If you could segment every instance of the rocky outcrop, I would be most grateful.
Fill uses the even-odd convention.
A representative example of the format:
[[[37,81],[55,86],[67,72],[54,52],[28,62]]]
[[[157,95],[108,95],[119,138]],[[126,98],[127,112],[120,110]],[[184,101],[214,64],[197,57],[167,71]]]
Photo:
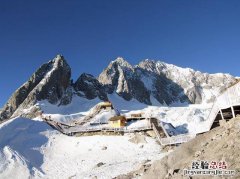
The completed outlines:
[[[173,65],[158,61],[148,60],[144,60],[137,65],[133,66],[123,59],[119,57],[114,61],[112,61],[106,69],[100,74],[98,79],[101,84],[106,88],[108,93],[116,93],[121,96],[126,100],[136,99],[140,102],[148,104],[152,104],[151,98],[155,98],[159,103],[168,105],[176,103],[207,103],[211,102],[226,88],[237,82],[237,79],[228,74],[212,74],[202,73],[198,71],[195,71],[189,68],[181,68]]]
[[[118,57],[115,61],[112,61],[106,69],[100,74],[98,79],[100,83],[104,86],[107,92],[111,94],[111,93],[115,92],[120,96],[129,101],[133,98],[137,99],[139,101],[147,104],[151,104],[150,99],[150,94],[146,88],[145,87],[143,82],[142,82],[134,71],[133,67],[126,61],[122,58]]]
[[[87,98],[88,99],[93,99],[97,97],[102,100],[106,101],[107,99],[107,94],[104,89],[103,87],[95,77],[89,74],[83,73],[77,80],[73,85],[75,90],[79,96],[82,96]]]
[[[236,78],[228,74],[224,74],[220,73],[214,74],[202,73],[189,68],[184,68],[178,67],[174,65],[165,63],[160,61],[148,60],[144,60],[136,66],[140,68],[148,72],[146,73],[152,73],[170,80],[169,84],[169,85],[163,85],[168,88],[167,91],[168,91],[170,85],[174,95],[169,95],[174,96],[176,100],[178,97],[180,102],[189,100],[192,103],[206,103],[213,102],[216,96],[217,96],[225,89],[237,82]],[[146,81],[151,81],[151,78],[145,78]],[[178,95],[175,94],[178,93]]]
[[[66,105],[71,103],[74,93],[74,90],[72,86],[70,86],[72,85],[68,86],[64,92],[60,101],[60,104],[58,105]]]
[[[126,61],[122,58],[118,57],[115,61],[112,61],[106,69],[100,74],[98,79],[101,84],[105,86],[108,93],[112,93],[116,90],[120,95],[122,94],[125,99],[128,99],[129,98],[128,93],[129,95],[129,89],[127,81],[127,77],[132,75],[132,66]]]
[[[31,107],[38,101],[44,100],[48,100],[50,103],[55,104],[60,100],[65,93],[66,89],[69,87],[71,75],[71,70],[69,66],[65,60],[63,56],[59,55],[57,57],[45,64],[40,67],[31,77],[31,78],[18,89],[16,90],[5,105],[0,115],[0,120],[4,120],[18,115],[22,113],[24,109],[27,109]],[[33,111],[36,112],[36,110]]]
[[[228,87],[237,82],[237,79],[228,74],[211,74],[203,73],[187,68],[181,68],[173,65],[158,61],[149,60],[145,60],[134,66],[130,65],[127,61],[120,57],[110,63],[106,69],[99,75],[98,79],[89,74],[83,73],[74,84],[71,79],[71,69],[65,60],[63,56],[59,55],[57,57],[42,66],[32,75],[30,79],[14,92],[0,113],[0,120],[4,120],[23,113],[28,109],[28,113],[33,117],[40,109],[34,105],[37,101],[46,100],[53,104],[64,105],[71,103],[73,95],[77,94],[78,96],[90,99],[98,98],[102,100],[108,100],[108,94],[116,93],[124,99],[127,100],[135,99],[142,103],[151,105],[157,101],[162,104],[170,105],[176,103],[207,103],[211,102],[224,90]]]

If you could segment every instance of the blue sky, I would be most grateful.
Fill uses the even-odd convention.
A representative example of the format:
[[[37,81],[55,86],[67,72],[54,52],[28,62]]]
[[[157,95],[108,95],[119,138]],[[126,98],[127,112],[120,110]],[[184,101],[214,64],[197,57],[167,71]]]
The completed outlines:
[[[157,59],[184,67],[190,67],[194,69],[209,73],[222,72],[229,73],[233,75],[240,76],[238,63],[240,58],[240,1],[236,0],[158,0],[69,0],[10,0],[0,0],[0,91],[0,107],[4,104],[12,93],[29,78],[32,73],[42,64],[53,58],[57,54],[63,54],[72,68],[74,80],[83,72],[91,73],[96,76],[107,66],[109,62],[119,56],[123,57],[132,64],[136,64],[143,59]]]

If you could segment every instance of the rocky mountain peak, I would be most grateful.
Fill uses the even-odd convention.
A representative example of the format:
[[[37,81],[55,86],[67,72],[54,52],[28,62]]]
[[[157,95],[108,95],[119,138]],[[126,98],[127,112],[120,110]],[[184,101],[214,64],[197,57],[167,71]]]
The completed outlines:
[[[51,104],[62,105],[66,105],[70,103],[74,94],[84,98],[91,99],[98,98],[102,100],[107,100],[109,94],[115,93],[127,101],[135,99],[142,103],[149,104],[165,104],[169,105],[177,103],[207,103],[211,102],[225,89],[236,82],[236,78],[228,74],[213,74],[203,73],[187,68],[183,68],[170,64],[164,62],[146,59],[142,61],[137,65],[133,66],[121,57],[119,57],[110,63],[106,69],[101,73],[97,80],[92,74],[82,73],[74,84],[71,79],[71,69],[62,55],[57,55],[54,59],[43,65],[32,75],[30,79],[19,88],[13,94],[0,112],[0,121],[19,115],[25,109],[31,109],[30,114],[37,114],[38,109],[32,108],[37,101],[46,100]]]
[[[52,63],[55,68],[59,67],[61,67],[59,66],[64,67],[64,66],[70,69],[70,67],[65,59],[63,55],[58,54],[53,60],[51,60]]]
[[[47,63],[43,64],[40,68],[36,70],[27,82],[26,82],[19,88],[15,91],[3,108],[2,112],[0,114],[0,120],[2,120],[19,115],[25,109],[29,108],[34,105],[37,101],[46,100],[53,104],[58,103],[64,94],[70,83],[71,73],[71,69],[67,63],[63,56],[58,55],[52,60]],[[32,109],[35,110],[37,109]]]
[[[116,64],[121,67],[126,67],[132,69],[132,65],[128,62],[122,57],[119,57],[117,58],[113,61],[111,62],[109,66],[111,66],[111,64]]]
[[[126,100],[130,100],[132,97],[129,95],[130,91],[129,84],[127,81],[132,75],[134,70],[133,68],[127,61],[120,57],[119,56],[116,60],[112,61],[104,71],[100,74],[98,78],[99,82],[103,85],[107,92],[108,93],[112,93],[115,91]]]
[[[163,104],[184,103],[207,103],[212,102],[219,93],[224,89],[235,82],[236,80],[233,76],[222,74],[212,74],[202,73],[189,68],[183,68],[160,61],[151,60],[147,59],[142,61],[137,65],[133,67],[123,59],[119,58],[111,63],[99,76],[99,82],[105,86],[107,86],[108,92],[113,93],[114,91],[125,99],[128,100],[134,98],[141,102],[152,104],[150,98],[151,96],[156,99],[159,103]],[[128,64],[119,66],[119,64]]]
[[[157,61],[153,60],[146,59],[142,61],[137,65],[136,64],[136,68],[140,68],[148,71],[154,71],[156,68],[156,62]]]
[[[172,64],[164,63],[166,62],[161,61],[157,60],[159,61],[154,60],[146,59],[142,61],[137,65],[136,66],[136,67],[149,71],[154,72],[160,74],[162,72],[163,72],[176,69],[180,69],[185,70],[189,68],[183,68],[176,66]],[[188,69],[191,70],[193,69]]]
[[[53,60],[55,61],[64,60],[64,56],[60,54],[57,54],[55,58]]]

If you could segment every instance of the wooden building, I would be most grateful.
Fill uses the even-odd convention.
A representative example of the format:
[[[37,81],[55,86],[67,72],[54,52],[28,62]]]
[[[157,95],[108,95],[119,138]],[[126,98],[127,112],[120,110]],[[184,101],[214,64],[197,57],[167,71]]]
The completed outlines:
[[[109,119],[109,123],[110,127],[116,128],[120,128],[125,126],[126,124],[126,118],[123,116],[116,116],[114,117],[113,117]]]
[[[137,118],[141,118],[142,117],[142,113],[135,113],[130,115],[132,116],[130,117]]]
[[[142,115],[145,113],[132,113],[134,114],[129,114],[131,115],[126,117],[127,121],[141,120],[146,119],[147,118]]]

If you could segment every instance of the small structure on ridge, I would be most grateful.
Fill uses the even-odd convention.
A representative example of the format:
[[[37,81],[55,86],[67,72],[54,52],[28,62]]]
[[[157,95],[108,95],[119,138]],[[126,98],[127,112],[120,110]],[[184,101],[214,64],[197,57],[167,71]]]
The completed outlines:
[[[109,110],[113,109],[113,106],[111,102],[110,101],[107,101],[99,103],[100,109],[104,109]]]
[[[113,117],[109,119],[109,123],[110,127],[116,128],[120,128],[125,126],[126,124],[126,118],[123,116],[116,116],[114,117]]]

